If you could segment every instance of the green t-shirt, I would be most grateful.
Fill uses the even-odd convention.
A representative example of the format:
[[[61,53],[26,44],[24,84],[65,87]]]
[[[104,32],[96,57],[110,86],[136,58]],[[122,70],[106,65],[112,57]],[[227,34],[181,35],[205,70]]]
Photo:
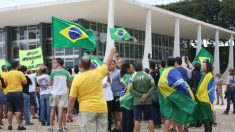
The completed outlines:
[[[130,85],[130,91],[134,96],[134,105],[147,105],[152,104],[152,93],[155,87],[155,84],[153,78],[148,74],[143,71],[139,71],[141,72],[136,72],[132,77]],[[147,98],[148,97],[146,100],[142,102],[141,99],[140,99],[143,94],[147,94]]]
[[[51,70],[53,71],[51,72],[49,80],[53,82],[52,89],[52,94],[55,95],[63,95],[68,94],[68,83],[72,82],[71,81],[71,77],[69,73],[69,72],[64,69],[53,69],[55,70]]]

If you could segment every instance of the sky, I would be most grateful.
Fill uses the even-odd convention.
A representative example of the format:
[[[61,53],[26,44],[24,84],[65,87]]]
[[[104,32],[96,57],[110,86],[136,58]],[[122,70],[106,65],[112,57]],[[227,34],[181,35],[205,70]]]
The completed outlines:
[[[20,5],[30,4],[34,3],[38,3],[50,1],[57,1],[55,0],[0,0],[0,8],[9,7]],[[136,0],[147,4],[153,5],[168,4],[168,3],[180,1],[181,0]]]

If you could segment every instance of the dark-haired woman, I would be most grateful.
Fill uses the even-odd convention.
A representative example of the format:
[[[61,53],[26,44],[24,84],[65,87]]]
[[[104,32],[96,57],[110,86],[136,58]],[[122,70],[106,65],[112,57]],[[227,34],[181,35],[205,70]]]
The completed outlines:
[[[212,73],[213,67],[211,63],[207,60],[205,60],[202,64],[202,71],[204,74],[196,91],[196,100],[198,104],[198,108],[195,112],[197,120],[202,122],[206,124],[204,126],[205,128],[205,132],[212,132],[212,125],[214,120],[213,113],[213,103],[215,99],[215,85],[214,78]]]
[[[29,89],[29,85],[30,85],[32,84],[31,79],[27,76],[25,76],[27,80],[27,84],[23,85],[23,91],[24,107],[24,114],[25,124],[28,125],[32,125],[34,124],[30,122],[30,114],[29,110],[30,106],[30,100]],[[27,67],[22,65],[20,68],[20,71],[24,73],[25,75],[27,71]]]
[[[122,119],[122,132],[133,132],[134,125],[133,114],[133,100],[132,96],[129,91],[128,87],[128,83],[130,82],[132,75],[134,72],[134,66],[132,64],[128,63],[124,63],[121,67],[121,72],[120,70],[121,78],[121,82],[122,92],[120,100],[120,105],[122,109],[123,118]]]
[[[40,69],[41,74],[37,78],[37,82],[40,88],[40,118],[41,124],[42,126],[47,125],[51,124],[50,123],[50,106],[49,102],[51,94],[51,87],[49,85],[49,79],[48,70],[46,66],[42,66]]]

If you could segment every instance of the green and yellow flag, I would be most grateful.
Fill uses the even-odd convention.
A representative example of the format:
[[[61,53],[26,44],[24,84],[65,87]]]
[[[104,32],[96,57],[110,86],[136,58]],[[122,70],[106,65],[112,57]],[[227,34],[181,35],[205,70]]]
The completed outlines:
[[[183,79],[183,78],[181,74],[176,68],[172,67],[168,67],[162,72],[158,85],[158,92],[160,108],[161,114],[168,119],[180,124],[185,124],[193,122],[197,121],[194,117],[194,112],[197,105],[193,94],[190,88],[187,83]]]
[[[198,103],[198,107],[195,112],[195,117],[199,118],[198,119],[198,121],[213,121],[213,112],[214,108],[213,107],[213,103],[215,99],[215,83],[214,78],[212,74],[213,73],[209,73],[205,75],[204,75],[201,80],[197,89],[196,94],[196,100]]]
[[[201,64],[202,64],[204,60],[208,60],[212,65],[214,63],[214,59],[213,55],[210,54],[206,49],[202,48],[196,57],[193,61],[193,63],[198,62]]]
[[[95,69],[100,66],[104,64],[104,62],[99,59],[98,58],[88,54],[89,53],[84,52],[83,56],[86,56],[91,60],[92,68]]]
[[[114,40],[127,40],[131,38],[131,35],[127,32],[125,28],[110,28],[111,39],[112,38]]]
[[[90,50],[94,50],[96,47],[96,43],[95,38],[91,29],[86,29],[80,25],[79,24],[67,21],[53,17],[52,16],[52,21],[53,39],[53,47],[58,48],[67,48],[78,47]]]

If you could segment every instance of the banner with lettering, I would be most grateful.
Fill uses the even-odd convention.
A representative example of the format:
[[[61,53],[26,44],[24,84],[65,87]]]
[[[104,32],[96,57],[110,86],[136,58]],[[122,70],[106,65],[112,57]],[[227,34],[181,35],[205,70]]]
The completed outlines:
[[[19,53],[20,63],[21,65],[25,65],[28,69],[34,70],[38,70],[36,69],[40,68],[41,64],[45,63],[43,62],[43,58],[42,51],[41,47],[38,48],[30,50],[20,50]]]

